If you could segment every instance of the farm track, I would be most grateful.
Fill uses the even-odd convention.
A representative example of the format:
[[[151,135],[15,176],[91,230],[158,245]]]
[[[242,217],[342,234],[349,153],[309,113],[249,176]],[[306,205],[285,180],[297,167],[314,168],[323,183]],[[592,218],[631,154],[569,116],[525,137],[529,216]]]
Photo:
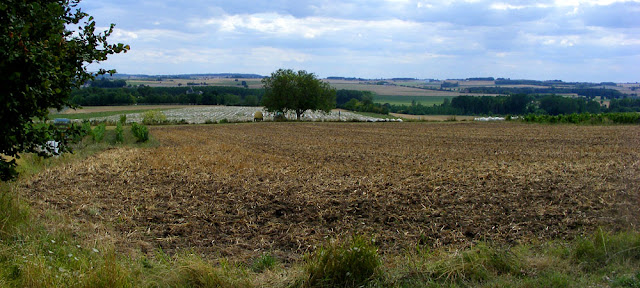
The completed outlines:
[[[155,247],[171,252],[178,248],[189,248],[212,257],[222,256],[243,261],[268,251],[284,260],[293,260],[330,238],[359,233],[374,236],[382,253],[399,253],[416,245],[459,247],[484,240],[508,244],[558,238],[570,238],[601,226],[617,229],[637,229],[639,223],[640,157],[640,126],[606,126],[528,125],[508,123],[256,123],[252,124],[152,127],[151,133],[161,144],[154,149],[118,148],[105,151],[81,162],[53,168],[38,175],[23,186],[34,204],[63,211],[77,221],[109,228],[120,250],[141,248],[145,252]]]

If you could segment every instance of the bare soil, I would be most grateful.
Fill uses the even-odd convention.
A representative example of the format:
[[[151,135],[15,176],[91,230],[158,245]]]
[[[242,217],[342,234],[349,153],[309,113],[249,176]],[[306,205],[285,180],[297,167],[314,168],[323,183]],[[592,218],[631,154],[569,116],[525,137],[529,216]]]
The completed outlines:
[[[639,221],[640,155],[640,126],[601,126],[531,125],[508,123],[254,123],[252,124],[152,127],[151,134],[161,143],[155,148],[117,148],[108,150],[82,161],[44,171],[23,186],[34,208],[60,210],[79,222],[107,229],[121,250],[138,249],[148,253],[159,247],[170,253],[179,249],[189,249],[213,257],[221,256],[243,261],[254,258],[267,251],[286,261],[295,259],[331,238],[360,233],[373,236],[382,253],[400,253],[417,245],[459,247],[483,240],[507,244],[572,237],[602,226],[614,229],[637,229]]]

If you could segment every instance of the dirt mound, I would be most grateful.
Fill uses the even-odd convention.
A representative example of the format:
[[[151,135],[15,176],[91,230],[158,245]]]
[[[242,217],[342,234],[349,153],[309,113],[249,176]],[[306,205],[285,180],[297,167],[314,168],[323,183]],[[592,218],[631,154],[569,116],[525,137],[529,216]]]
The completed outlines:
[[[640,186],[640,127],[618,126],[603,127],[522,125],[509,123],[430,124],[418,123],[258,123],[254,124],[162,127],[154,127],[151,134],[162,143],[159,147],[143,149],[121,148],[108,150],[83,161],[44,172],[25,185],[28,196],[35,204],[60,210],[81,222],[97,223],[111,228],[120,248],[143,248],[161,247],[165,252],[188,247],[206,255],[246,259],[267,251],[285,259],[296,258],[329,238],[354,233],[372,234],[383,253],[394,253],[417,245],[464,245],[483,240],[511,243],[543,239],[571,237],[601,225],[620,228],[636,227],[638,223],[638,193]]]

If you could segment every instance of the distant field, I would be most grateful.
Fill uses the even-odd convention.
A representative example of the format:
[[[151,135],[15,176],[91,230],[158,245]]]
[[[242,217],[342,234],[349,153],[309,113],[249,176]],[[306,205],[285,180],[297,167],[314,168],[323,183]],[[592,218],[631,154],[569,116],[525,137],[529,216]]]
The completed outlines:
[[[457,92],[429,90],[416,88],[397,85],[378,85],[368,84],[357,81],[329,80],[330,85],[335,88],[338,89],[354,90],[369,91],[381,96],[421,96],[425,97],[442,96],[447,96],[452,97],[462,95],[472,95]]]
[[[439,105],[443,103],[445,99],[451,99],[456,96],[382,96],[376,95],[374,98],[374,102],[383,104],[388,103],[394,105],[410,105],[415,99],[415,102],[427,106],[431,106],[435,104]]]

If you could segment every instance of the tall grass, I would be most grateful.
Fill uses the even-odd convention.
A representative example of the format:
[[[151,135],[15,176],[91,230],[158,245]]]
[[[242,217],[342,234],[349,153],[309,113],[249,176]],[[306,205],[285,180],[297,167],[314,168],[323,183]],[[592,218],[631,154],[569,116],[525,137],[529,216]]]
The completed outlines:
[[[309,277],[301,283],[303,287],[359,287],[375,281],[379,279],[381,275],[381,260],[373,243],[369,240],[361,236],[356,235],[349,239],[341,241],[333,241],[320,248],[306,259],[305,271]]]

